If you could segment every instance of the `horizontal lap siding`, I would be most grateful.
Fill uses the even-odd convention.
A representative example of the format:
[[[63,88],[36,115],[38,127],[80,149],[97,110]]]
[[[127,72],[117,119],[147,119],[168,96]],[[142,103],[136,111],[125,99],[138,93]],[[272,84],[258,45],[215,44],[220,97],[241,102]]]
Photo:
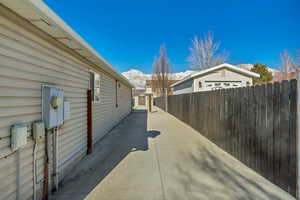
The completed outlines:
[[[93,139],[95,144],[98,141],[122,119],[130,112],[131,108],[131,89],[122,84],[120,88],[118,88],[118,107],[116,107],[116,83],[114,79],[102,73],[101,72],[100,87],[101,99],[99,103],[98,102],[93,104]]]
[[[117,112],[113,113],[115,114],[114,118],[116,119],[115,123],[119,122],[121,120],[129,114],[131,110],[131,90],[123,85],[122,83],[120,88],[118,88],[118,105]]]
[[[71,101],[71,119],[66,121],[59,131],[59,138],[58,142],[60,179],[64,174],[64,170],[77,158],[86,150],[86,122],[87,118],[86,111],[86,91],[89,86],[89,75],[87,66],[70,55],[53,46],[48,42],[41,39],[4,18],[0,17],[0,139],[0,157],[8,156],[0,160],[0,199],[15,199],[17,188],[16,178],[17,162],[17,153],[12,153],[10,149],[10,136],[9,127],[15,123],[25,123],[29,125],[35,120],[41,119],[41,84],[53,84],[64,89],[66,100]],[[32,172],[33,166],[33,141],[30,135],[28,138],[28,144],[20,152],[20,165],[21,169],[20,180],[21,183],[20,194],[23,200],[31,197],[33,193],[33,176]],[[45,142],[43,141],[38,144],[37,155],[37,189],[41,189],[43,183],[43,179]],[[53,158],[50,153],[50,160]]]

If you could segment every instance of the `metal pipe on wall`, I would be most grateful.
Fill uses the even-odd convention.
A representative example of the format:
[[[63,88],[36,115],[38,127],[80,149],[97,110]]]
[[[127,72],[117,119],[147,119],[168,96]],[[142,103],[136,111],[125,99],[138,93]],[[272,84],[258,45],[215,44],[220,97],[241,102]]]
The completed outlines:
[[[21,149],[17,150],[17,153],[16,166],[17,164],[16,169],[17,167],[16,172],[16,184],[17,182],[16,200],[20,200],[21,198],[20,189],[21,191],[21,179],[20,181],[21,175],[20,176],[21,170],[21,165],[20,161],[21,163],[20,156],[21,158],[20,154],[20,150]]]
[[[38,142],[34,141],[33,154],[33,200],[36,200],[36,181],[37,183],[36,178],[36,157],[37,143]]]
[[[53,165],[54,165],[53,167],[54,171],[53,175],[54,187],[54,191],[57,191],[58,189],[58,184],[59,180],[58,178],[59,174],[58,169],[58,128],[55,128],[53,129],[54,133],[53,138],[54,142],[53,140],[54,147],[53,152],[54,150],[53,157]]]
[[[49,196],[49,165],[49,160],[50,142],[50,131],[46,131],[45,144],[45,157],[44,172],[44,176],[43,193],[43,200],[48,200]]]
[[[87,91],[87,154],[91,154],[92,152],[93,146],[92,123],[92,91],[93,90],[89,89]]]

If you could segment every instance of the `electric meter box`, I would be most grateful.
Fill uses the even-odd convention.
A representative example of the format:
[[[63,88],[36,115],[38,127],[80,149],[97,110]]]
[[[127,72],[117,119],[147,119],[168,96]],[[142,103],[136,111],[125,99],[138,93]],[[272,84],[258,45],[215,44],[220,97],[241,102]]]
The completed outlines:
[[[11,149],[15,151],[16,150],[20,148],[25,146],[27,143],[27,137],[28,127],[24,124],[14,124],[16,125],[12,125],[10,131],[11,129]]]
[[[49,129],[62,125],[64,121],[63,119],[64,115],[64,104],[63,106],[64,98],[64,93],[63,89],[54,86],[48,85],[43,85],[42,88],[42,117],[46,128]]]

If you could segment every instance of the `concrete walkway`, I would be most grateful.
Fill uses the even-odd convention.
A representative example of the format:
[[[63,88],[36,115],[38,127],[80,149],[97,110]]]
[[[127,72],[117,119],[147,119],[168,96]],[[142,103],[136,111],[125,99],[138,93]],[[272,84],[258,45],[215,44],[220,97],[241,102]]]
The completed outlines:
[[[93,154],[84,158],[81,162],[65,180],[60,189],[53,197],[54,199],[123,200],[197,200],[202,199],[206,200],[215,199],[225,200],[244,199],[259,200],[268,199],[272,200],[282,199],[286,200],[294,198],[248,168],[225,152],[220,149],[203,137],[197,132],[172,116],[156,108],[156,112],[149,114],[144,110],[137,110],[129,116],[103,139],[99,143]]]

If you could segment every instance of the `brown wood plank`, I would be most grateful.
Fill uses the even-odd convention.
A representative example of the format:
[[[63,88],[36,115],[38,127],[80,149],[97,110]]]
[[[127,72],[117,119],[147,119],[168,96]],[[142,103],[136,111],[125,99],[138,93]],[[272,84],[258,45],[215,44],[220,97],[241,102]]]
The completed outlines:
[[[266,176],[268,172],[268,165],[267,167],[268,159],[268,138],[266,133],[267,131],[267,90],[266,84],[263,84],[261,87],[261,110],[261,125],[260,136],[261,140],[260,144],[261,146],[261,168],[263,175],[265,175]]]
[[[297,139],[296,134],[297,112],[297,79],[296,81],[295,79],[290,81],[290,113],[289,118],[290,125],[289,133],[290,141],[289,166],[289,170],[288,168],[289,174],[289,191],[292,195],[296,197],[296,189],[297,185],[296,181],[297,173],[296,171],[297,165],[296,155],[297,157],[296,150],[296,143]]]
[[[235,107],[235,126],[236,144],[236,155],[238,160],[242,160],[240,151],[241,147],[241,138],[240,133],[241,135],[240,126],[240,89],[242,88],[236,88],[235,91],[235,103],[234,101]]]
[[[273,157],[273,149],[274,149],[273,145],[274,141],[273,130],[273,84],[269,83],[267,86],[266,91],[267,89],[266,96],[266,102],[267,108],[266,106],[267,111],[266,115],[266,128],[265,135],[267,139],[266,143],[267,149],[267,169],[266,178],[267,178],[272,181],[274,180],[273,163],[274,162]]]
[[[247,118],[247,101],[245,96],[247,93],[247,88],[242,88],[241,93],[240,102],[241,100],[241,110],[240,127],[240,134],[242,134],[241,137],[241,146],[240,150],[241,152],[241,161],[245,164],[247,164],[247,159],[246,154],[247,156],[246,149],[248,148],[247,143],[247,123],[248,125]]]
[[[280,157],[281,161],[280,170],[280,177],[281,181],[280,182],[280,186],[283,188],[288,189],[289,182],[288,178],[289,178],[288,170],[289,168],[289,146],[290,142],[289,133],[289,113],[290,115],[289,106],[289,101],[290,85],[288,81],[283,81],[282,83],[280,95],[280,147],[281,152],[280,150],[281,155]]]
[[[250,166],[252,169],[256,169],[255,150],[256,152],[255,141],[255,137],[256,125],[255,118],[256,120],[255,114],[256,106],[254,96],[254,91],[255,87],[253,85],[249,90],[249,100],[248,98],[249,106],[249,110],[250,114],[249,119],[250,129],[249,140],[251,152],[248,156],[249,156],[250,162]]]
[[[228,89],[224,91],[224,106],[223,121],[224,137],[223,136],[224,140],[223,142],[224,144],[224,150],[228,152],[229,152],[229,147],[228,142],[229,144],[228,139],[229,141],[228,134],[228,111],[229,113],[228,108],[228,94],[229,90]]]
[[[228,107],[227,120],[227,137],[228,141],[227,142],[228,147],[228,151],[232,156],[233,154],[233,133],[232,135],[233,127],[233,115],[232,113],[233,109],[232,96],[233,94],[232,89],[228,89],[228,99],[227,103]]]
[[[279,185],[280,180],[280,176],[279,172],[280,168],[280,154],[281,156],[280,149],[280,97],[279,99],[280,93],[280,85],[277,81],[275,84],[274,82],[273,109],[273,127],[274,145],[273,143],[274,150],[273,154],[274,158],[273,157],[274,163],[273,165],[274,169],[274,183],[278,185]]]
[[[252,139],[254,152],[254,158],[253,158],[255,165],[254,170],[258,172],[260,172],[260,160],[259,145],[260,141],[258,137],[259,133],[259,129],[260,115],[259,110],[260,112],[259,102],[260,98],[259,85],[258,85],[254,87],[253,96],[254,110],[253,108],[254,125],[255,123],[254,127],[255,127]]]
[[[224,149],[223,137],[224,135],[223,120],[224,104],[224,90],[220,90],[219,95],[218,101],[219,107],[219,118],[217,126],[218,126],[218,140],[221,148]]]

